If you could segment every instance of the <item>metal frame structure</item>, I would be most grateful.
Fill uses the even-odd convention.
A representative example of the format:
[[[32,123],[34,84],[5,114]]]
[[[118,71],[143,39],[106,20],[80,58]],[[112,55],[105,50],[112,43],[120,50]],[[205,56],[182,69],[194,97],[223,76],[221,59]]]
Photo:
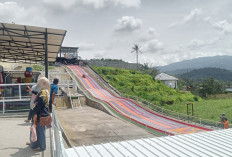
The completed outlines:
[[[66,30],[39,27],[22,25],[2,23],[0,23],[0,60],[4,62],[17,62],[32,63],[36,63],[41,62],[45,64],[45,76],[48,77],[48,62],[53,62],[55,61],[59,51],[60,51],[61,45],[63,41],[66,34]]]

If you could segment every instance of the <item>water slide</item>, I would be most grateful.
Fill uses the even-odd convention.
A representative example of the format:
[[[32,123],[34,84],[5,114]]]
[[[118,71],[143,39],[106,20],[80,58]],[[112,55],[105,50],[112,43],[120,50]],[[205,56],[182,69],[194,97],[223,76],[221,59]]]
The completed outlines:
[[[173,135],[193,133],[208,131],[212,131],[209,129],[193,125],[176,120],[166,117],[162,115],[156,114],[145,109],[138,105],[134,102],[132,100],[121,97],[118,97],[113,94],[108,90],[102,87],[103,86],[84,69],[80,66],[74,65],[68,65],[67,67],[75,76],[85,90],[96,99],[104,102],[117,112],[125,117],[132,119],[135,122],[148,127],[155,130],[166,134]]]

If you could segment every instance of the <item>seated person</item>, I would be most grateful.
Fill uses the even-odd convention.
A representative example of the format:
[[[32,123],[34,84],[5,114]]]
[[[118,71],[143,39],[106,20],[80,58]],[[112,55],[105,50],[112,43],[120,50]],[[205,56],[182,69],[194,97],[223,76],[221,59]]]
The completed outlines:
[[[222,122],[224,125],[224,129],[228,129],[229,127],[229,122],[227,118],[224,118],[224,122]]]

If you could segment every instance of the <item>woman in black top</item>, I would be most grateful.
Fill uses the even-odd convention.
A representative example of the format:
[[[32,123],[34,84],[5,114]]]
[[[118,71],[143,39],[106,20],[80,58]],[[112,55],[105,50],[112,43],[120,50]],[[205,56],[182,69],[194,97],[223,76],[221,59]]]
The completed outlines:
[[[35,142],[30,141],[30,145],[32,149],[36,150],[40,150],[42,151],[46,149],[46,130],[45,126],[40,126],[39,121],[40,123],[40,117],[47,116],[49,115],[48,107],[49,103],[49,92],[48,90],[50,86],[50,84],[49,80],[45,77],[41,77],[38,81],[38,86],[40,87],[40,91],[38,92],[37,97],[35,101],[36,106],[33,109],[34,114],[33,121],[33,125],[35,126],[37,135],[37,141]]]

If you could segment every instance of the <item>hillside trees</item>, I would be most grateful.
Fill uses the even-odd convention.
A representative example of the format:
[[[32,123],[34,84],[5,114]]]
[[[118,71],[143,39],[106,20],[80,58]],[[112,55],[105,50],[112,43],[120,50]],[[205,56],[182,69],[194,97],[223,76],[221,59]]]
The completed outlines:
[[[207,98],[207,95],[219,94],[223,93],[224,89],[223,91],[223,87],[222,83],[218,82],[220,81],[215,80],[212,78],[207,78],[209,79],[205,79],[202,83],[202,85],[199,91],[199,95],[205,98]]]
[[[209,68],[196,69],[186,73],[184,73],[180,75],[178,75],[182,78],[187,78],[191,79],[190,78],[196,81],[201,81],[199,80],[204,79],[211,78],[211,77],[217,80],[225,82],[228,81],[232,81],[232,76],[231,78],[232,73],[231,71],[224,69],[217,68],[213,68],[209,67]]]
[[[159,72],[155,67],[151,67],[153,66],[148,64],[150,63],[143,63],[145,64],[141,66],[139,70],[140,70],[147,74],[153,76],[151,77],[155,77]]]

